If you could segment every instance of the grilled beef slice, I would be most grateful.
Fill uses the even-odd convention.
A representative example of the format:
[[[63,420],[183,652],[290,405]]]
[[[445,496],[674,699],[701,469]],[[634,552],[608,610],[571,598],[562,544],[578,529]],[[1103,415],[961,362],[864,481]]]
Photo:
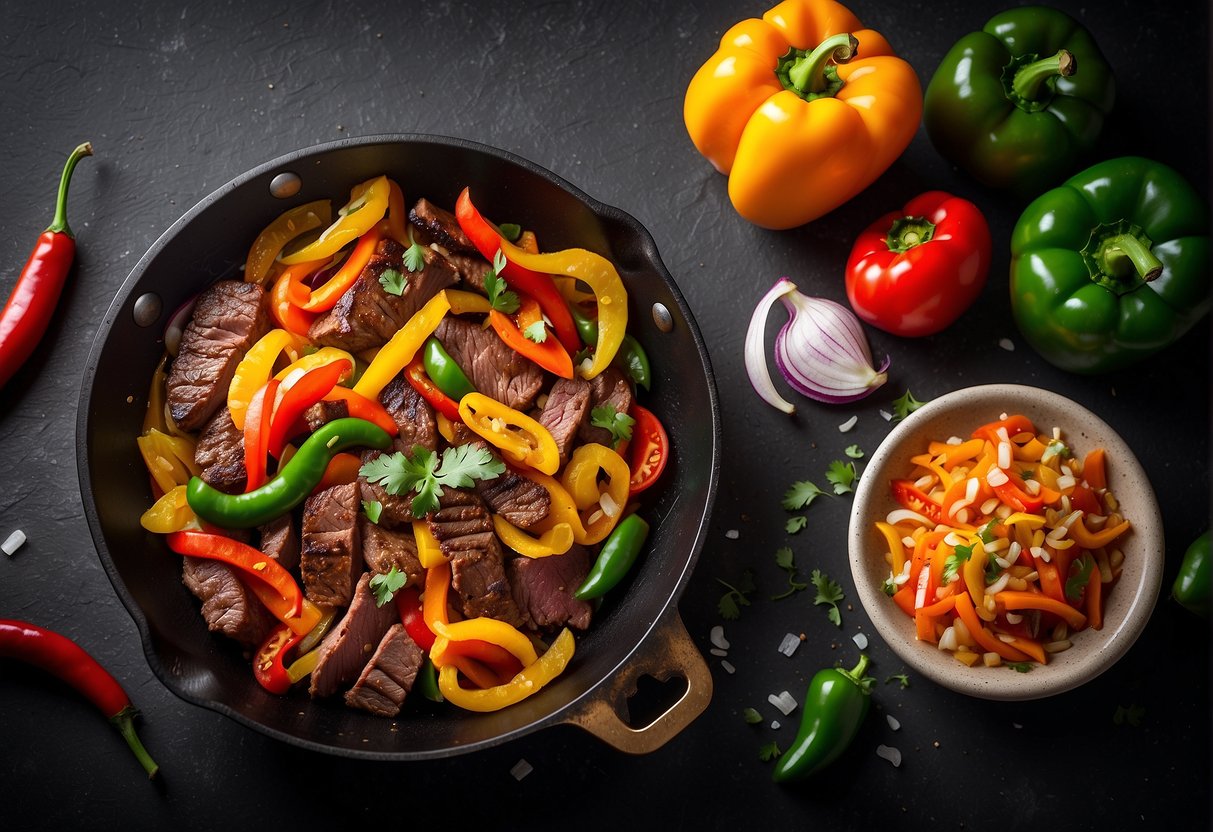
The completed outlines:
[[[201,469],[201,478],[216,489],[229,493],[239,493],[243,491],[246,481],[245,458],[243,432],[236,428],[228,408],[224,406],[211,417],[202,428],[195,449],[195,462]]]
[[[280,516],[258,527],[260,535],[259,549],[266,555],[275,559],[284,569],[293,570],[299,565],[300,553],[300,538],[290,513]]]
[[[485,616],[499,619],[516,626],[521,626],[522,618],[505,576],[504,557],[500,544],[494,532],[490,516],[481,498],[473,491],[448,487],[444,489],[439,509],[427,517],[429,528],[439,542],[442,552],[450,560],[452,571],[452,584],[465,616],[470,617]]]
[[[237,365],[247,350],[267,331],[268,321],[262,302],[264,291],[258,284],[227,280],[214,284],[198,297],[192,317],[183,334],[178,354],[173,363],[166,382],[167,402],[173,419],[182,430],[192,431],[199,429],[224,402],[228,387]]]
[[[342,418],[346,418],[350,415],[348,405],[344,400],[328,401],[323,400],[307,408],[304,413],[304,420],[309,431],[314,432],[327,423]]]
[[[547,489],[516,473],[507,467],[504,473],[491,480],[477,480],[475,487],[477,492],[494,514],[498,514],[515,526],[529,530],[548,516],[551,506],[551,497]],[[496,453],[491,451],[496,458]]]
[[[276,620],[253,593],[243,584],[231,567],[219,561],[191,556],[183,556],[183,583],[202,602],[201,611],[210,631],[217,632],[234,639],[247,647],[254,648],[261,644],[276,624]]]
[[[439,291],[455,283],[457,276],[453,268],[436,252],[426,250],[425,265],[419,272],[410,272],[403,265],[404,247],[392,239],[384,239],[352,287],[343,294],[334,307],[315,321],[309,329],[309,338],[317,343],[356,352],[385,344],[417,311]],[[398,296],[387,292],[378,281],[386,269],[394,269],[406,279],[402,294]]]
[[[301,573],[308,599],[319,606],[345,606],[349,604],[359,575],[363,570],[361,543],[357,519],[360,507],[360,495],[357,482],[332,487],[308,498],[304,505],[302,536]]]
[[[454,215],[434,205],[427,200],[421,198],[410,211],[409,218],[414,230],[414,239],[422,245],[437,251],[451,264],[464,284],[483,294],[485,274],[492,271],[491,265],[483,258],[463,231]]]
[[[535,364],[510,348],[491,330],[460,318],[446,317],[436,329],[435,334],[478,391],[510,407],[524,412],[530,409],[544,382],[544,372]]]
[[[629,413],[634,402],[634,397],[630,383],[620,370],[610,367],[590,381],[590,405],[587,413],[592,413],[593,409],[605,405],[610,405],[618,413]],[[613,444],[611,433],[604,428],[593,426],[588,417],[579,430],[579,437],[583,443],[598,443],[610,448]]]
[[[371,576],[365,572],[358,581],[348,610],[339,623],[321,642],[316,666],[312,673],[309,690],[312,697],[327,697],[347,686],[357,678],[389,628],[400,619],[395,603],[377,607],[369,584]]]
[[[591,383],[579,378],[569,379],[560,378],[553,384],[538,420],[551,434],[557,445],[561,467],[566,462],[581,428],[588,421],[591,392]]]
[[[408,634],[402,624],[396,623],[389,628],[351,690],[345,693],[345,701],[348,706],[362,709],[379,716],[392,717],[397,715],[415,680],[423,658],[423,652]]]
[[[438,435],[434,411],[408,383],[398,376],[386,385],[380,395],[380,401],[396,422],[399,432],[393,441],[392,450],[411,455],[414,446],[419,445],[431,451],[436,451]],[[412,512],[412,492],[400,496],[389,494],[380,484],[369,482],[361,475],[358,481],[362,500],[379,502],[383,508],[379,522],[383,527],[396,528],[411,523],[415,518]],[[362,452],[361,459],[364,464],[380,456],[380,451],[370,450]]]
[[[591,562],[588,550],[581,545],[575,545],[563,555],[540,558],[516,557],[507,564],[507,572],[513,595],[523,615],[527,626],[537,629],[544,629],[568,626],[581,630],[588,629],[593,608],[589,602],[576,599],[573,594],[588,574]]]
[[[424,572],[417,555],[417,545],[412,532],[403,530],[397,531],[386,529],[372,522],[362,514],[359,518],[363,558],[366,565],[372,573],[387,574],[394,567],[407,578],[405,586],[419,585],[422,581]]]

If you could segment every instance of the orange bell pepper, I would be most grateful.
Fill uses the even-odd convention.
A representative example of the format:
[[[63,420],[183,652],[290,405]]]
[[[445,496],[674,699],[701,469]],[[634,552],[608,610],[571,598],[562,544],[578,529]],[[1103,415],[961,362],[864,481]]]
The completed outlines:
[[[869,185],[901,155],[915,134],[922,112],[922,89],[912,67],[894,54],[885,37],[864,27],[850,11],[833,0],[785,0],[757,19],[745,19],[724,33],[719,49],[692,78],[684,101],[684,121],[694,145],[721,172],[729,176],[729,196],[738,213],[756,225],[783,230],[809,222],[838,207]]]

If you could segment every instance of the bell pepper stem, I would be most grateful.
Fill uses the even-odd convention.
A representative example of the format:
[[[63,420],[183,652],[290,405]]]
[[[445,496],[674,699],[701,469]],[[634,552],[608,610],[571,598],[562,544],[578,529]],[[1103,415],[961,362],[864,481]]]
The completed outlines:
[[[820,93],[827,87],[827,81],[824,71],[831,58],[835,63],[846,63],[856,56],[859,44],[856,38],[851,33],[840,33],[825,40],[810,53],[796,62],[789,71],[789,78],[797,92]]]
[[[70,229],[67,219],[67,202],[68,188],[73,171],[80,159],[93,154],[93,149],[90,142],[86,142],[76,147],[69,156],[62,173],[58,190],[54,217],[51,224],[46,230],[51,232],[66,234],[69,238],[74,236]]]
[[[1056,54],[1025,65],[1017,71],[1012,82],[1012,91],[1022,101],[1037,101],[1042,95],[1042,87],[1052,77],[1070,77],[1077,69],[1077,63],[1072,53],[1062,48]]]
[[[156,776],[159,769],[157,764],[143,746],[134,728],[134,717],[137,712],[135,708],[127,706],[109,719],[123,737],[139,762],[147,773],[150,780]]]
[[[894,221],[886,238],[886,245],[890,251],[900,253],[914,247],[930,241],[934,235],[935,224],[923,217],[903,217]]]
[[[1147,282],[1157,279],[1162,273],[1163,265],[1153,252],[1134,235],[1126,233],[1105,239],[1102,249],[1102,256],[1107,274],[1115,276],[1125,276],[1135,271]]]

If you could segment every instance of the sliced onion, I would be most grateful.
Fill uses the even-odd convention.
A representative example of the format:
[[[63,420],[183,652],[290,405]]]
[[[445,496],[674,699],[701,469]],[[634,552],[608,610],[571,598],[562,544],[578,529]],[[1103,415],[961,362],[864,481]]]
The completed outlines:
[[[887,355],[879,369],[874,369],[870,349],[858,318],[846,307],[828,299],[808,297],[796,290],[780,296],[791,317],[775,339],[775,360],[781,373],[793,388],[812,399],[828,403],[846,403],[865,397],[886,382],[889,360]]]
[[[753,313],[745,339],[744,356],[747,374],[754,389],[763,400],[785,413],[790,414],[795,413],[795,407],[784,399],[775,388],[769,372],[766,358],[765,337],[766,322],[771,308],[776,300],[786,293],[796,291],[796,286],[786,278],[781,278],[759,302]]]
[[[198,296],[195,295],[183,303],[170,317],[166,325],[164,333],[165,350],[172,356],[176,357],[178,353],[181,339],[184,331],[192,315]]]

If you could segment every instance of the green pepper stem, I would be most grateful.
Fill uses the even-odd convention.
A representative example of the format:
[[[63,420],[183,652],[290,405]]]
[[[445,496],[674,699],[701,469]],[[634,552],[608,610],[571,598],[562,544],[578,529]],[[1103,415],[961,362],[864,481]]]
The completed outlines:
[[[856,666],[845,674],[854,680],[858,685],[863,678],[870,660],[867,654],[861,653],[860,658]]]
[[[1042,87],[1052,77],[1070,77],[1077,69],[1077,63],[1072,53],[1062,48],[1056,54],[1025,65],[1017,71],[1012,82],[1012,91],[1021,101],[1035,102],[1042,96]]]
[[[128,706],[109,719],[117,728],[148,775],[149,779],[155,778],[160,769],[142,744],[135,730],[133,720],[138,711],[132,706]]]
[[[904,217],[894,221],[886,238],[886,245],[890,251],[900,253],[931,240],[936,226],[924,217]]]
[[[1103,243],[1101,254],[1107,275],[1120,276],[1129,274],[1131,269],[1148,282],[1158,278],[1162,273],[1163,265],[1153,252],[1134,235],[1126,233],[1107,238]]]
[[[824,71],[831,58],[835,63],[846,63],[856,56],[859,44],[856,38],[850,33],[841,33],[825,40],[810,53],[797,61],[788,72],[788,76],[797,92],[821,93],[826,87],[827,83]]]
[[[68,159],[63,170],[58,190],[55,212],[51,225],[45,230],[52,232],[65,234],[69,237],[74,237],[67,222],[67,199],[69,183],[76,164],[84,157],[93,155],[93,149],[90,142],[85,142],[74,149]]]

